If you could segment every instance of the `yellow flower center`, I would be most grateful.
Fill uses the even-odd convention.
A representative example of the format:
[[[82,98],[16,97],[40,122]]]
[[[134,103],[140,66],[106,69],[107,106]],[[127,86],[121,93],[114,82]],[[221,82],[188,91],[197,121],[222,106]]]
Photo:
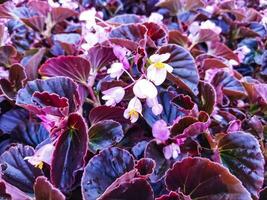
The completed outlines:
[[[165,68],[165,64],[161,62],[156,62],[154,65],[154,67],[158,68],[156,69],[161,69]]]
[[[130,110],[129,114],[131,118],[136,117],[134,118],[138,117],[138,113],[135,109],[131,109],[133,110]]]
[[[41,162],[35,165],[35,167],[36,167],[42,170],[44,162],[43,164],[42,160]]]

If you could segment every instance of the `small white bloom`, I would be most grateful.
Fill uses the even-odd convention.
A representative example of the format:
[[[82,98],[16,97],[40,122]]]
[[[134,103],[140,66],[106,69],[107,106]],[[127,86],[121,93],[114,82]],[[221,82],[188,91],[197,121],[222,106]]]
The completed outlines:
[[[80,15],[79,18],[80,21],[85,21],[86,23],[86,27],[89,29],[96,26],[96,19],[95,21],[96,11],[94,7],[88,10],[83,11]]]
[[[139,118],[139,114],[142,115],[142,105],[140,100],[136,97],[135,97],[131,99],[126,110],[124,112],[124,118],[128,119],[130,118],[131,123],[135,123],[138,119]]]
[[[147,75],[148,79],[152,81],[157,86],[162,84],[165,80],[167,76],[167,72],[172,73],[173,69],[173,67],[168,64],[164,63],[166,61],[170,58],[170,53],[166,53],[164,54],[155,54],[151,56],[150,57],[149,59],[152,64],[147,68]]]
[[[141,99],[151,98],[155,98],[157,95],[158,94],[157,89],[151,82],[145,79],[137,80],[133,88],[134,95]]]
[[[109,69],[107,71],[108,74],[110,74],[110,77],[113,78],[117,78],[117,81],[123,73],[124,71],[124,67],[122,63],[116,62],[117,63],[113,63]]]
[[[157,97],[153,98],[147,98],[146,101],[147,105],[151,108],[152,108],[152,112],[156,115],[158,115],[162,113],[163,109],[162,105],[158,103]]]
[[[171,158],[176,159],[181,152],[180,149],[179,145],[178,145],[174,143],[171,144],[163,148],[163,152],[166,159],[170,159]]]
[[[153,22],[158,24],[162,23],[163,17],[161,14],[154,12],[152,13],[151,14],[148,19],[148,22]]]
[[[33,156],[28,156],[23,159],[26,160],[31,164],[38,168],[42,169],[43,165],[44,162],[50,165],[51,165],[52,155],[55,148],[54,145],[49,143],[43,146],[39,149],[37,150]]]
[[[200,27],[200,29],[209,29],[213,31],[218,34],[220,34],[222,30],[220,27],[219,27],[213,22],[209,20],[204,21],[206,22],[201,22]]]
[[[103,100],[107,100],[106,101],[105,105],[108,106],[114,106],[122,100],[125,94],[125,90],[121,87],[114,87],[112,88],[111,88],[102,92],[105,95],[102,98]]]

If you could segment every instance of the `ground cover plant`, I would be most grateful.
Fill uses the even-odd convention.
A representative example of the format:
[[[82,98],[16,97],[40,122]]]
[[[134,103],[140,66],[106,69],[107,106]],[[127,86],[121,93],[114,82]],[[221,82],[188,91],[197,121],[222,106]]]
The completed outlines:
[[[239,0],[84,0],[77,1],[65,0],[54,1],[14,0],[0,2],[0,183],[0,199],[29,200],[61,200],[65,199],[80,200],[256,200],[267,200],[267,177],[265,161],[267,154],[267,53],[266,49],[267,23],[267,2],[254,0],[247,1]]]

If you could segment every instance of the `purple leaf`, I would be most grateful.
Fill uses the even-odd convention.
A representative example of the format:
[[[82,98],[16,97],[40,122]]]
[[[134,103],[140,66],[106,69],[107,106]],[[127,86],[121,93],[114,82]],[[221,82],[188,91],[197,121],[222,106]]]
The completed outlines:
[[[139,24],[125,24],[127,25],[122,25],[113,29],[110,33],[109,36],[109,38],[111,42],[120,46],[126,47],[128,49],[133,51],[137,49],[140,44],[143,48],[146,42],[145,36],[147,32],[147,28],[143,25]]]
[[[26,75],[24,69],[21,65],[17,64],[15,64],[11,66],[9,70],[9,79],[0,79],[0,88],[6,97],[10,99],[10,100],[14,100],[16,98],[16,94],[18,90],[22,87],[24,82],[26,78]]]
[[[198,96],[199,100],[198,104],[199,109],[208,113],[208,114],[212,114],[213,111],[215,107],[216,103],[216,93],[214,88],[210,83],[202,81],[200,81],[199,84],[199,92]]]
[[[17,187],[24,192],[33,193],[33,185],[36,178],[38,176],[42,175],[42,171],[38,168],[36,168],[32,165],[26,160],[23,159],[28,156],[32,156],[34,154],[34,150],[32,147],[28,146],[23,146],[22,144],[18,144],[15,146],[11,147],[7,150],[0,156],[1,170],[1,175],[4,180],[9,183]]]
[[[230,199],[244,199],[251,200],[249,192],[244,188],[239,180],[234,176],[225,168],[217,163],[211,161],[205,158],[195,157],[197,158],[186,158],[180,162],[176,162],[171,169],[168,170],[166,174],[166,185],[168,190],[172,191],[176,191],[179,189],[184,194],[189,195],[193,199],[201,198],[207,200]]]
[[[134,167],[134,161],[132,155],[125,150],[117,148],[111,148],[102,151],[97,155],[94,156],[89,162],[85,168],[82,179],[82,192],[84,200],[94,200],[101,196],[105,191],[114,181],[125,173],[131,171]]]
[[[165,158],[164,154],[163,153],[163,146],[156,143],[157,142],[153,140],[151,141],[150,141],[145,150],[144,156],[145,158],[149,158],[154,160],[156,164],[153,174],[150,177],[151,182],[155,183],[156,182],[160,180],[165,174],[165,173],[169,168],[171,166],[171,162]]]
[[[4,200],[31,200],[30,196],[29,196],[25,193],[20,190],[12,185],[4,181],[5,180],[0,180],[0,198]]]
[[[28,55],[27,55],[22,59],[21,64],[24,66],[26,75],[28,80],[33,80],[37,78],[38,78],[38,68],[41,62],[46,51],[46,49],[45,48],[42,48],[38,49],[33,49],[29,51]]]
[[[92,125],[89,130],[89,150],[95,153],[99,150],[110,147],[120,142],[124,135],[122,127],[119,123],[112,120],[104,120]]]
[[[63,77],[55,77],[48,79],[44,80],[40,80],[38,79],[33,81],[29,81],[26,85],[25,87],[20,90],[19,91],[17,95],[16,104],[25,108],[35,113],[42,113],[41,109],[54,108],[58,108],[58,112],[60,112],[60,107],[57,106],[52,104],[48,105],[47,104],[47,103],[42,102],[42,105],[37,105],[32,101],[34,98],[34,93],[36,94],[35,95],[40,93],[45,92],[45,94],[49,94],[49,98],[60,98],[64,103],[64,99],[67,99],[69,105],[68,110],[70,113],[75,111],[79,108],[80,104],[80,99],[79,94],[77,90],[77,86],[71,79]],[[57,102],[54,103],[58,104]]]
[[[96,71],[97,71],[103,67],[109,64],[115,60],[117,59],[117,58],[113,52],[113,48],[108,46],[101,45],[97,45],[93,47],[88,51],[87,58],[91,64],[91,67]]]
[[[77,82],[86,86],[90,73],[90,71],[91,67],[89,62],[85,59],[81,57],[77,56],[59,56],[57,57],[51,58],[49,59],[40,67],[39,72],[42,76],[54,77],[55,76],[63,76],[71,78]]]
[[[103,120],[113,120],[123,124],[125,123],[129,123],[130,122],[123,117],[124,109],[120,107],[119,107],[99,106],[94,108],[90,111],[89,118],[89,122],[90,120],[91,124],[94,124]]]
[[[63,129],[59,130],[60,135],[56,143],[55,148],[52,159],[51,168],[51,182],[63,192],[67,192],[71,190],[74,183],[77,172],[79,170],[84,166],[84,159],[86,155],[87,151],[88,142],[87,127],[83,118],[83,117],[76,113],[71,113],[66,122],[62,122],[61,128]]]
[[[180,46],[174,44],[170,44],[159,48],[160,49],[156,52],[160,54],[166,53],[170,53],[171,57],[165,62],[173,67],[173,71],[170,75],[169,73],[167,78],[176,84],[180,87],[189,91],[196,95],[198,94],[198,90],[197,85],[198,87],[199,77],[198,72],[194,59],[190,53],[187,50]]]
[[[19,125],[19,124],[23,123],[27,119],[29,115],[28,111],[27,111],[23,109],[12,109],[5,113],[0,116],[0,130],[4,132],[5,133],[11,133],[13,129]]]
[[[240,179],[243,184],[251,194],[254,200],[259,198],[258,194],[260,190],[263,185],[264,177],[264,166],[265,162],[259,143],[255,137],[251,134],[240,131],[235,131],[237,132],[232,132],[226,135],[219,140],[219,144],[218,146],[223,163],[236,177]]]
[[[144,200],[153,200],[154,198],[153,192],[151,187],[149,183],[145,180],[141,178],[135,178],[131,180],[132,181],[122,183],[113,190],[100,197],[99,200],[105,200],[118,199],[137,200],[137,199]],[[88,200],[90,199],[86,199],[84,200]]]

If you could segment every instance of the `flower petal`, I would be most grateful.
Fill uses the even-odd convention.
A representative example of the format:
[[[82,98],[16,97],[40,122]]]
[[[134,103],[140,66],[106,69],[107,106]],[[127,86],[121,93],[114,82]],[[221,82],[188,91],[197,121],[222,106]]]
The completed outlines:
[[[158,92],[157,93],[157,88],[149,81],[145,79],[141,79],[136,82],[133,88],[134,95],[141,99],[150,98],[154,98],[156,97]]]
[[[167,76],[167,71],[164,67],[163,69],[156,69],[156,72],[155,70],[151,70],[147,72],[147,76],[149,80],[150,80],[157,86],[161,85],[165,80]]]

